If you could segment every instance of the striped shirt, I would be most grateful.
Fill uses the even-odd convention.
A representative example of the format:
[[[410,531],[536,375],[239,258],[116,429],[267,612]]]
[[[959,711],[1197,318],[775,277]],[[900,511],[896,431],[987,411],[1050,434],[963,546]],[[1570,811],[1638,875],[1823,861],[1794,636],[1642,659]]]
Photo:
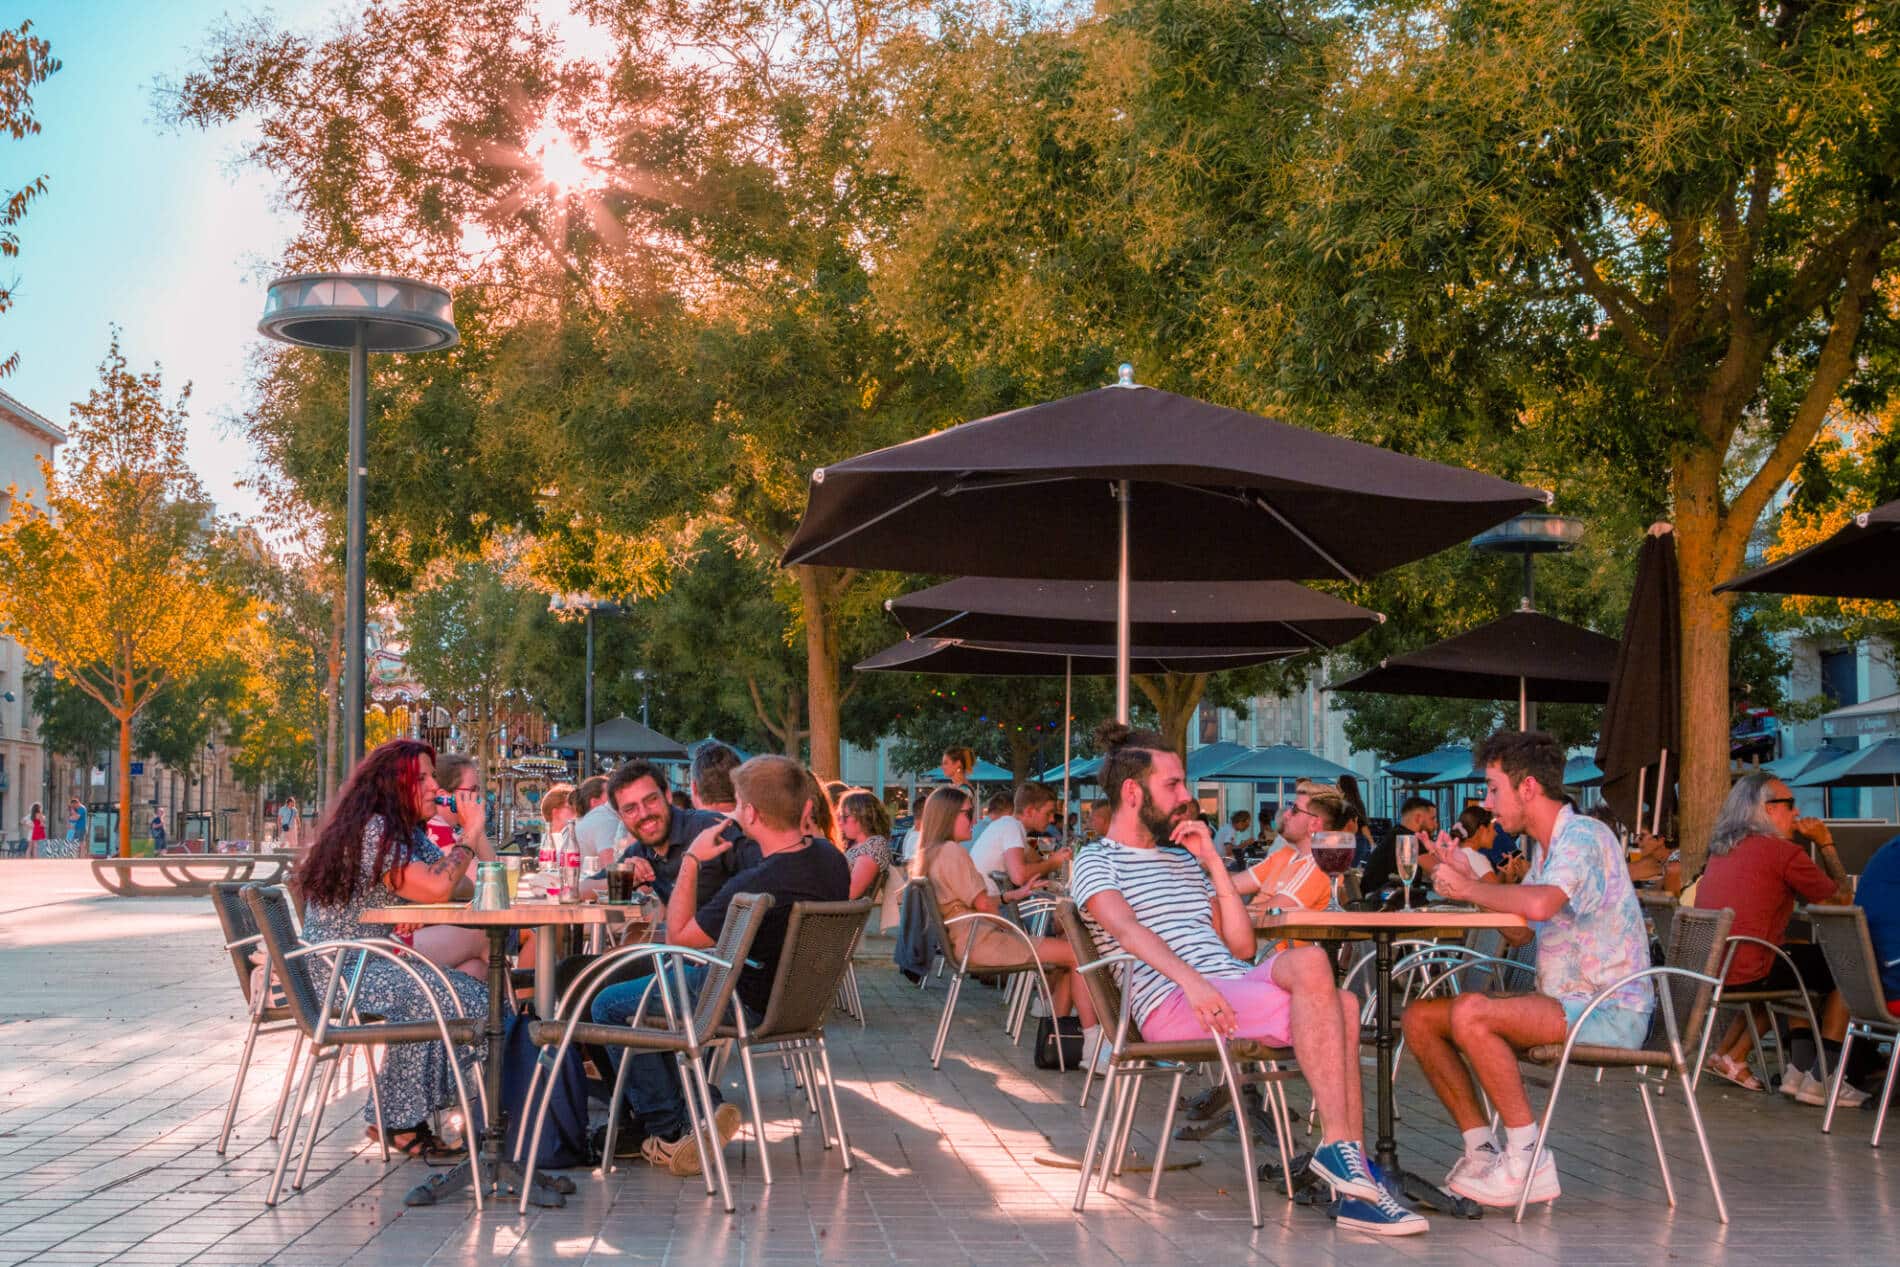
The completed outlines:
[[[1078,907],[1086,911],[1087,903],[1098,894],[1115,890],[1128,903],[1138,921],[1161,939],[1178,958],[1205,978],[1238,978],[1247,975],[1254,965],[1231,954],[1212,923],[1213,884],[1198,861],[1184,849],[1170,845],[1140,850],[1106,839],[1076,855],[1069,890]],[[1140,1026],[1178,987],[1165,974],[1145,963],[1136,964],[1128,986],[1133,1020]],[[1100,951],[1106,956],[1121,951],[1121,945],[1091,917]]]

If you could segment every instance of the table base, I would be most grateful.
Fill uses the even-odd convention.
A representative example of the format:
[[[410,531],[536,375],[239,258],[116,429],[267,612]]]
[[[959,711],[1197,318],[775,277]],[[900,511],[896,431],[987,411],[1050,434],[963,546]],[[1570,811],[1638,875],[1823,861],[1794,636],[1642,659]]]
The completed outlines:
[[[466,1160],[453,1167],[432,1174],[428,1180],[412,1188],[404,1197],[405,1205],[413,1207],[434,1205],[442,1198],[467,1188],[471,1182],[471,1166]],[[560,1208],[566,1205],[566,1194],[576,1191],[573,1181],[561,1176],[537,1172],[534,1176],[529,1199],[532,1205],[545,1208]],[[495,1169],[499,1171],[485,1186],[483,1195],[506,1199],[518,1198],[521,1194],[522,1168],[514,1161],[501,1161]]]

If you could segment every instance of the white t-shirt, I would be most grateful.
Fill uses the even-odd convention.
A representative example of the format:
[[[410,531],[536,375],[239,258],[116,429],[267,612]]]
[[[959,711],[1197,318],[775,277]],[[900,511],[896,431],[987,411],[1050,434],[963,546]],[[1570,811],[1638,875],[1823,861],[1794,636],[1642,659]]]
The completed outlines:
[[[1231,849],[1237,838],[1237,833],[1234,827],[1230,823],[1222,825],[1214,840],[1216,848],[1224,855],[1231,853]]]
[[[1117,890],[1142,925],[1159,937],[1180,960],[1208,979],[1233,979],[1248,975],[1254,964],[1233,956],[1213,925],[1210,906],[1214,885],[1198,861],[1184,849],[1170,845],[1147,849],[1134,848],[1106,839],[1077,855],[1072,869],[1071,894],[1084,913],[1089,900],[1104,891]],[[1134,1019],[1139,1026],[1178,987],[1164,974],[1144,962],[1133,966],[1130,1003]],[[1091,918],[1099,951],[1106,956],[1121,951],[1120,944]]]
[[[972,860],[992,896],[1000,896],[1000,891],[992,877],[993,872],[1007,873],[1006,856],[1011,849],[1025,849],[1027,838],[1020,820],[1012,815],[994,820],[972,847]]]

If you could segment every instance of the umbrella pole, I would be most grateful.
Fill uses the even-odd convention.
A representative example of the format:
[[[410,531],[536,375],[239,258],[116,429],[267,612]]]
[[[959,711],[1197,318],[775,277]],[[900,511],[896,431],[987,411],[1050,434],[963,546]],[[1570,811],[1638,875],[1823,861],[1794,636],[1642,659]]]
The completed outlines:
[[[1528,709],[1527,679],[1520,675],[1519,682],[1519,731],[1525,731],[1529,730]],[[1530,556],[1526,556],[1527,562]]]
[[[1659,837],[1663,805],[1666,794],[1666,776],[1668,760],[1668,749],[1662,748],[1660,757],[1658,779],[1655,789],[1655,802],[1650,835]]]
[[[1065,839],[1069,831],[1067,817],[1071,811],[1070,799],[1071,763],[1072,669],[1072,657],[1065,656],[1064,737],[1063,762],[1063,822]]]
[[[1119,541],[1117,580],[1116,678],[1116,719],[1125,726],[1130,722],[1130,671],[1131,641],[1130,590],[1130,543],[1131,501],[1130,480],[1117,480],[1115,495],[1118,503]]]

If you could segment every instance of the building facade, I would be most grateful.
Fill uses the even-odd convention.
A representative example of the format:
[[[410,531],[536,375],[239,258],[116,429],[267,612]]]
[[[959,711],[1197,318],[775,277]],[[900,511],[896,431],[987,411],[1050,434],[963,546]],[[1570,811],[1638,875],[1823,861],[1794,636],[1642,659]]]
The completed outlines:
[[[47,813],[49,835],[62,835],[65,830],[64,800],[51,785],[51,772],[39,735],[38,719],[31,709],[26,677],[27,663],[22,647],[10,638],[0,637],[0,829],[9,840],[25,834],[23,821],[33,803],[41,803]],[[12,498],[4,489],[11,487],[37,501],[43,498],[45,487],[39,462],[50,462],[67,435],[56,424],[7,393],[0,390],[0,515],[10,515]]]

